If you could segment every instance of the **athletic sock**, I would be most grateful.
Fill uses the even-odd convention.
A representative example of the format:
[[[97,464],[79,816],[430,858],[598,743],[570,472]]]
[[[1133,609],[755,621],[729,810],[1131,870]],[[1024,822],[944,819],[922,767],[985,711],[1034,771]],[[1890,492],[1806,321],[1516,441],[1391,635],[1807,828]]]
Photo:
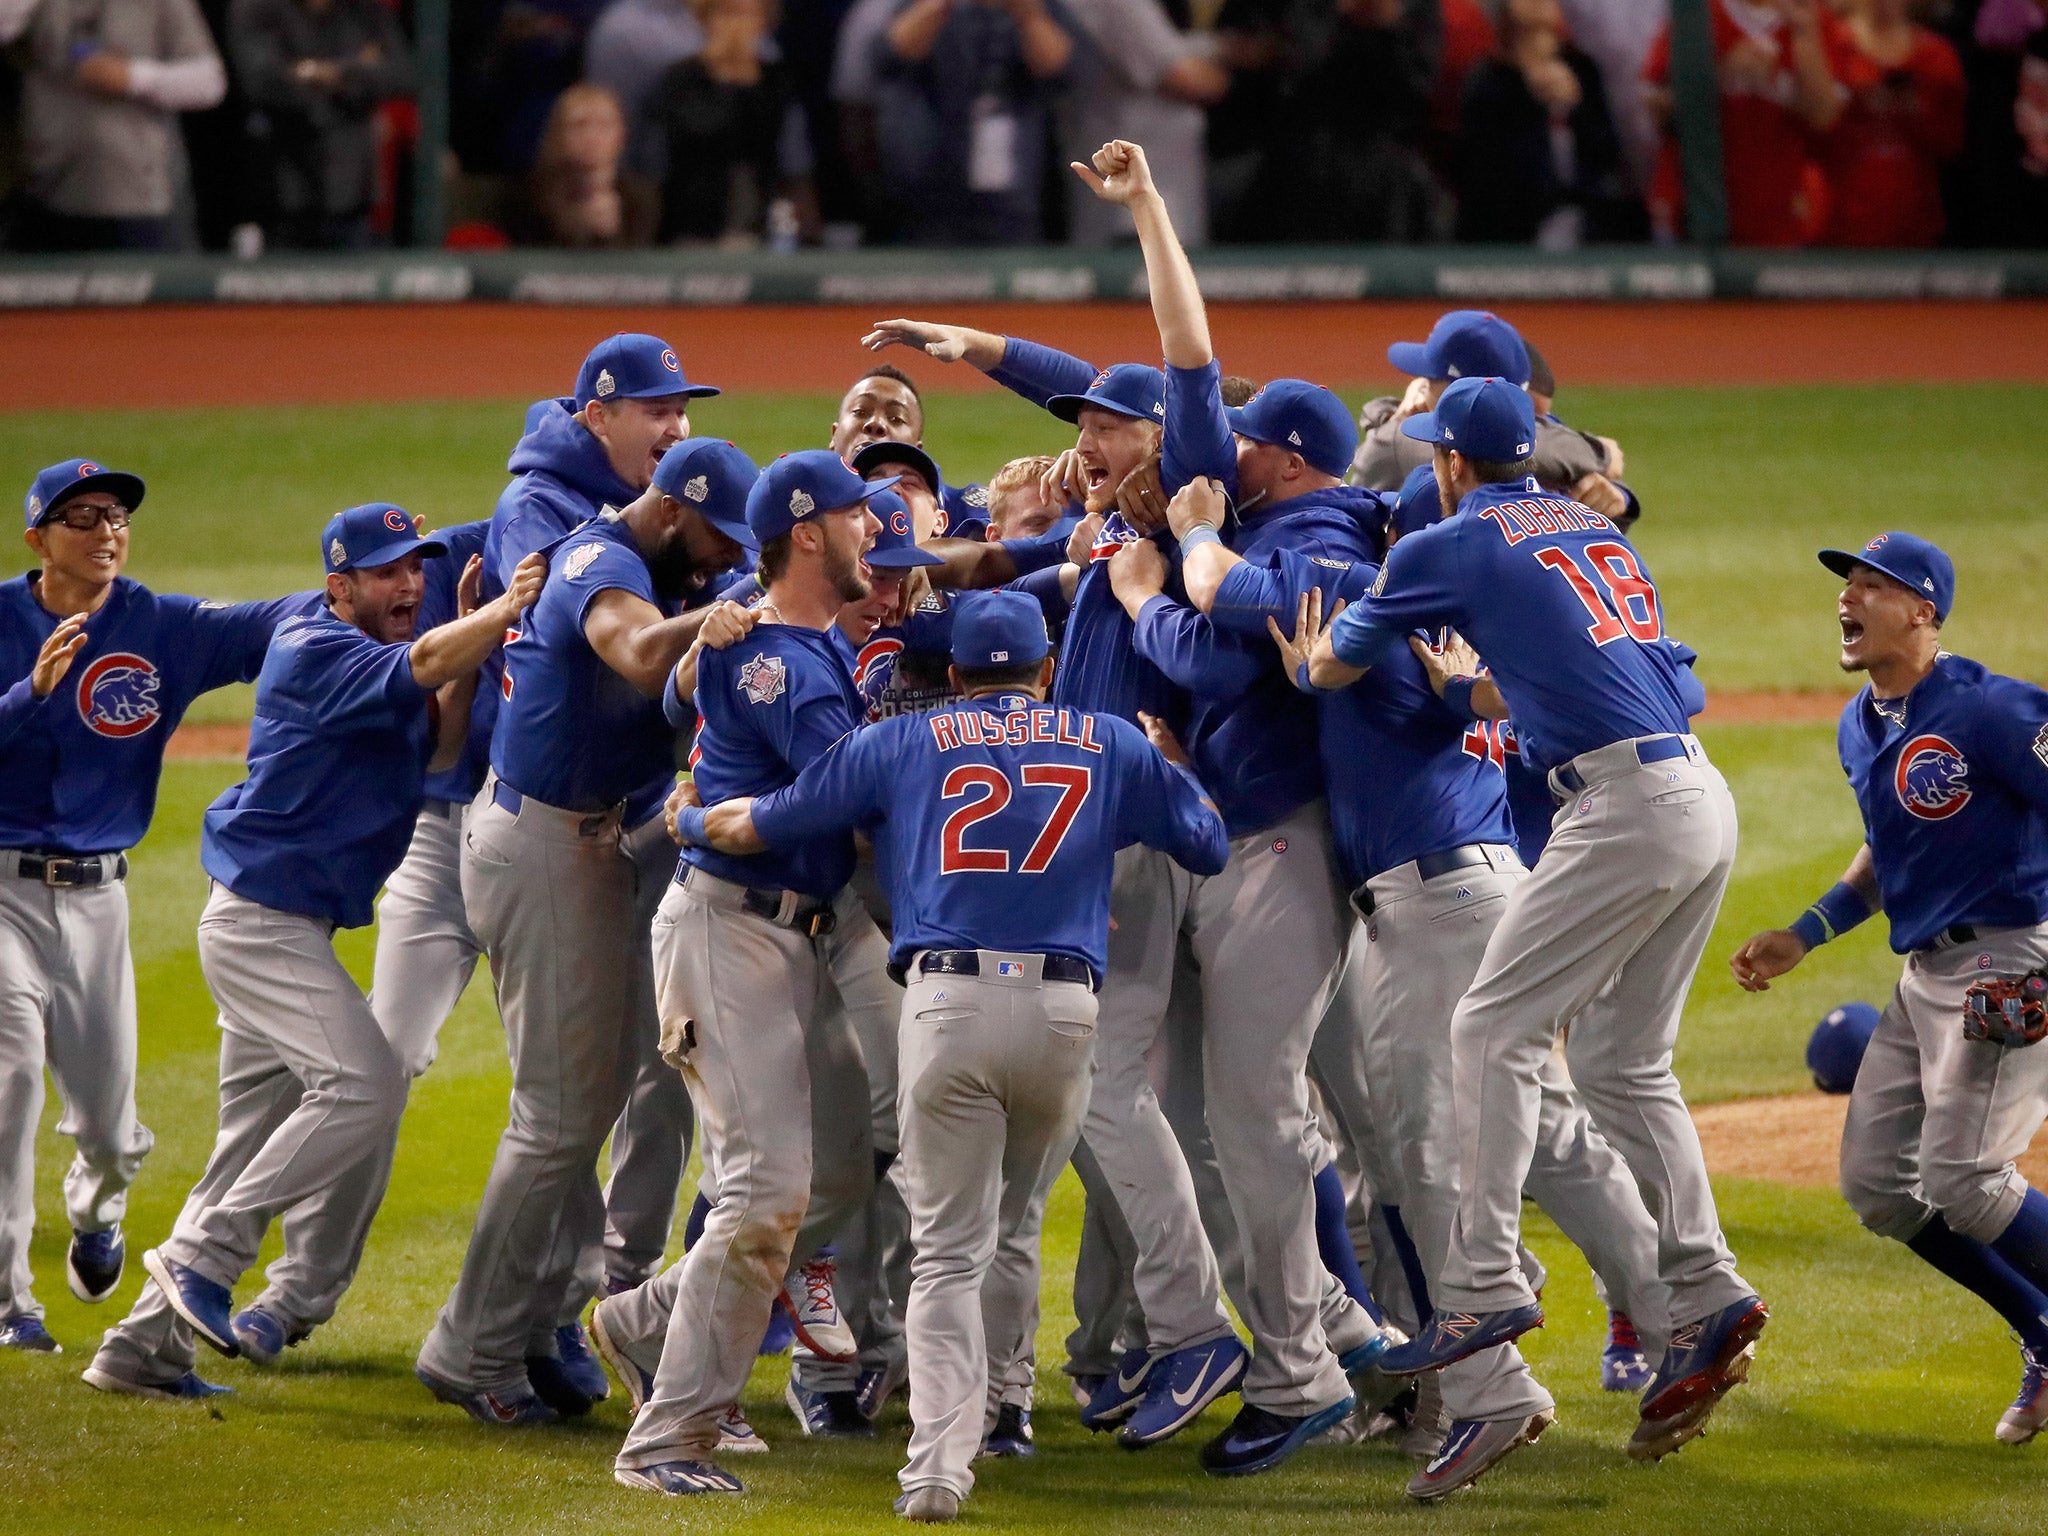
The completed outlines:
[[[1407,1231],[1398,1206],[1381,1204],[1380,1209],[1409,1288],[1417,1318],[1418,1328],[1427,1328],[1433,1315],[1426,1276],[1412,1237]]]
[[[1976,1239],[1952,1231],[1938,1212],[1905,1246],[1956,1283],[1980,1297],[2012,1327],[2030,1350],[2048,1348],[2048,1297],[1993,1248]]]
[[[2022,1275],[2039,1292],[2048,1292],[2048,1195],[2029,1187],[2019,1209],[2003,1233],[1988,1246]]]
[[[1347,1294],[1361,1305],[1377,1324],[1384,1325],[1384,1314],[1372,1296],[1361,1270],[1349,1233],[1345,1195],[1336,1167],[1331,1163],[1314,1175],[1315,1219],[1318,1247],[1325,1268],[1339,1280]]]
[[[694,1246],[701,1237],[711,1208],[711,1203],[700,1189],[687,1217],[684,1238],[684,1246],[686,1251]]]

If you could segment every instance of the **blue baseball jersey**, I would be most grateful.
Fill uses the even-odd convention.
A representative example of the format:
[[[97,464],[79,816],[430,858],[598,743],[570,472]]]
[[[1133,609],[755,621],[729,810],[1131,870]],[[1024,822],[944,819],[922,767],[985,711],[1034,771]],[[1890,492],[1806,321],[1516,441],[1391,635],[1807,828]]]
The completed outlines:
[[[166,745],[190,704],[201,692],[257,677],[274,631],[285,617],[319,606],[320,593],[303,593],[270,602],[223,605],[181,595],[157,595],[129,577],[117,577],[102,607],[86,621],[87,642],[52,693],[37,700],[30,681],[37,653],[60,621],[36,599],[38,575],[0,582],[0,677],[10,685],[0,692],[0,847],[81,854],[124,851],[142,840],[152,819]]]
[[[1168,764],[1138,729],[1113,716],[1052,707],[1019,695],[991,695],[917,715],[894,717],[842,740],[805,768],[795,782],[754,803],[755,830],[773,846],[797,849],[862,827],[874,836],[879,874],[892,904],[892,962],[902,967],[922,949],[986,949],[1067,955],[1087,963],[1099,983],[1105,968],[1114,853],[1135,841],[1165,852],[1198,874],[1217,874],[1228,860],[1228,836],[1192,774]]]
[[[681,610],[657,594],[651,573],[630,529],[617,517],[602,516],[577,527],[550,549],[549,571],[540,596],[503,649],[502,695],[490,750],[491,765],[499,778],[522,794],[562,809],[593,813],[624,803],[627,825],[636,825],[659,807],[675,780],[675,735],[658,698],[644,695],[596,654],[584,631],[592,603],[604,592],[621,589],[670,615]]]
[[[836,627],[823,633],[791,625],[760,623],[745,637],[727,648],[700,653],[695,703],[699,725],[691,761],[694,779],[705,806],[736,797],[765,795],[794,782],[800,772],[861,721],[865,708],[845,659],[845,640]],[[791,890],[820,899],[832,898],[853,874],[856,853],[848,832],[810,839],[798,847],[738,858],[700,847],[684,848],[679,869],[693,864],[714,876],[758,888]],[[664,688],[663,701],[672,723],[686,717],[671,683]]]
[[[1905,698],[1879,707],[1867,684],[1845,708],[1838,727],[1839,756],[1857,799],[1890,927],[1890,946],[1901,955],[1926,946],[1955,924],[1987,928],[2031,927],[2048,920],[2048,690],[1992,672],[1977,661],[1942,653],[1931,671]]]
[[[425,768],[433,750],[432,696],[414,680],[408,643],[385,644],[324,611],[281,623],[258,676],[246,779],[223,792],[202,818],[201,863],[210,876],[246,900],[353,928],[372,922],[374,896],[405,854],[424,795]]]
[[[481,555],[490,524],[486,518],[435,531],[433,536],[447,545],[447,555],[428,558],[424,563],[425,588],[414,632],[420,635],[458,616],[458,588],[461,575],[472,555]],[[429,775],[425,787],[425,798],[465,804],[475,798],[487,771],[495,706],[486,702],[488,691],[480,677],[461,759],[451,768]]]
[[[1330,637],[1338,658],[1355,667],[1379,664],[1416,628],[1454,627],[1486,658],[1515,722],[1520,753],[1531,765],[1546,769],[1616,741],[1688,731],[1683,663],[1665,639],[1659,594],[1634,549],[1606,517],[1542,489],[1532,476],[1524,482],[1489,485],[1467,494],[1454,516],[1399,539],[1370,592],[1337,618]]]
[[[855,686],[865,704],[863,719],[870,723],[897,715],[927,712],[959,698],[949,682],[952,622],[958,604],[972,601],[975,595],[933,590],[898,625],[882,626],[855,654],[851,663]]]
[[[1054,702],[1072,709],[1112,713],[1131,721],[1141,709],[1179,726],[1186,718],[1186,697],[1136,645],[1135,625],[1110,588],[1106,562],[1122,544],[1143,536],[1112,511],[1098,537],[1089,564],[1082,570],[1063,637],[1060,664],[1054,683]],[[1203,404],[1215,391],[1219,370],[1214,362],[1199,370],[1167,369],[1160,470],[1163,489],[1168,497],[1226,457],[1234,467],[1234,441],[1220,407],[1211,413]],[[1050,348],[1010,337],[1003,364],[990,372],[993,378],[1041,407],[1054,396],[1085,394],[1099,374],[1092,364]],[[1022,575],[1063,560],[1067,535],[1056,530],[1033,540],[1006,542]],[[1170,556],[1173,540],[1164,529],[1154,537]],[[1183,595],[1174,577],[1174,595]]]

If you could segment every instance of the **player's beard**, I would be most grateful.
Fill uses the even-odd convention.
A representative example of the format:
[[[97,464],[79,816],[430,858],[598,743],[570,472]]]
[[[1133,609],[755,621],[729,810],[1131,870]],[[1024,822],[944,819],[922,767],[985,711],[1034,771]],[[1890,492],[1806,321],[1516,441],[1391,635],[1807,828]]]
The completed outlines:
[[[669,530],[647,562],[656,592],[664,598],[679,599],[688,596],[695,587],[698,568],[688,549],[683,529]]]
[[[824,557],[823,574],[842,603],[852,603],[861,601],[868,597],[872,589],[870,581],[864,574],[861,559],[857,552],[847,552],[828,543]]]

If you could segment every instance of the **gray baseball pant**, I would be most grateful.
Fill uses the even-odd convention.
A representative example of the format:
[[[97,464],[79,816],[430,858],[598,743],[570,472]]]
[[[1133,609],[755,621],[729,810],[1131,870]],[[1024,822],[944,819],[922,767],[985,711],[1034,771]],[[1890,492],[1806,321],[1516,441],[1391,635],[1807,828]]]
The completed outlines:
[[[644,1050],[636,1007],[647,960],[637,921],[638,877],[617,812],[582,815],[524,798],[516,814],[495,803],[495,777],[487,781],[466,819],[462,880],[466,910],[489,955],[514,1076],[510,1118],[496,1151],[460,1276],[420,1351],[420,1365],[470,1390],[497,1391],[524,1384],[526,1355],[551,1348],[551,1330],[598,1289],[602,1204],[595,1171],[599,1151],[625,1105]],[[559,1264],[565,1252],[586,1256],[566,1281]]]
[[[1561,805],[1540,867],[1516,888],[1487,944],[1480,970],[1452,1018],[1453,1096],[1460,1153],[1460,1203],[1441,1276],[1439,1307],[1483,1313],[1526,1305],[1535,1299],[1516,1258],[1521,1200],[1533,1163],[1542,1107],[1542,1074],[1559,1027],[1572,1023],[1567,1054],[1577,1091],[1596,1128],[1625,1161],[1658,1225],[1658,1269],[1671,1294],[1671,1324],[1694,1321],[1751,1294],[1722,1236],[1696,1131],[1670,1063],[1686,996],[1718,911],[1736,852],[1736,813],[1727,785],[1694,738],[1686,736],[1686,756],[1642,765],[1634,740],[1583,754],[1571,764],[1583,784]]]
[[[134,1094],[137,1040],[135,984],[128,942],[128,898],[124,882],[110,879],[98,886],[54,888],[18,876],[16,851],[0,850],[0,1318],[44,1313],[31,1288],[30,1241],[35,1222],[34,1146],[44,1099],[44,1065],[56,1077],[65,1110],[56,1129],[74,1140],[75,1154],[64,1181],[65,1206],[73,1229],[95,1232],[113,1227],[126,1216],[127,1193],[154,1141],[137,1119]],[[108,855],[102,865],[110,875],[116,856]]]
[[[1096,1000],[1086,985],[1042,980],[1042,956],[984,951],[979,976],[913,976],[903,1006],[900,1110],[915,1252],[908,1316],[912,1434],[900,1482],[905,1491],[940,1485],[965,1498],[974,1484],[972,1464],[1025,1339],[1019,1330],[1037,1311],[1017,1287],[1034,1283],[1045,1200],[1072,1150],[1087,1097]],[[1022,975],[998,978],[1000,961],[1018,962]]]
[[[1862,1223],[1880,1236],[1907,1242],[1938,1212],[1952,1229],[1984,1242],[1994,1241],[2005,1231],[2024,1198],[2028,1184],[2014,1165],[2048,1115],[2048,1045],[2011,1049],[1962,1037],[1963,999],[1971,983],[1988,977],[2018,975],[2048,963],[2048,925],[1980,932],[1972,942],[1912,953],[1867,1048],[1852,1091],[1841,1149],[1841,1188]]]
[[[160,1249],[166,1258],[230,1288],[253,1263],[271,1219],[320,1193],[380,1147],[404,1109],[407,1078],[361,992],[334,954],[331,923],[251,903],[215,883],[198,927],[201,969],[219,1007],[222,1030],[219,1133],[209,1164]],[[106,1335],[100,1354],[118,1374],[152,1383],[173,1379],[192,1365],[194,1339],[151,1281],[128,1318]]]
[[[831,1006],[833,952],[880,939],[851,890],[834,899],[835,932],[816,939],[745,911],[742,887],[693,869],[663,897],[652,942],[665,1050],[689,1084],[717,1194],[702,1234],[683,1259],[655,1279],[603,1303],[606,1332],[632,1359],[655,1366],[653,1395],[635,1419],[616,1462],[624,1469],[709,1457],[718,1442],[718,1416],[740,1396],[791,1260],[816,1251],[866,1199],[874,1183],[870,1091],[858,1041],[844,1011]]]

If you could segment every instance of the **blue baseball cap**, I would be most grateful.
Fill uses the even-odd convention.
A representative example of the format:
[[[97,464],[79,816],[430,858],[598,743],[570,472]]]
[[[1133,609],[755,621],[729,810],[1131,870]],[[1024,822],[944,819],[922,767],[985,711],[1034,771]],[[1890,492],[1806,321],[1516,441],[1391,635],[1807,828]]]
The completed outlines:
[[[749,550],[758,548],[746,514],[748,495],[760,472],[751,458],[733,444],[722,439],[692,437],[666,450],[653,477],[652,486],[667,496],[684,503],[717,530]]]
[[[25,527],[34,528],[65,500],[89,490],[100,489],[112,493],[132,512],[139,506],[145,494],[144,481],[132,473],[105,469],[93,461],[75,458],[47,467],[35,477],[25,498]]]
[[[874,494],[894,486],[900,477],[890,476],[866,482],[829,448],[788,453],[774,460],[758,477],[747,496],[747,521],[758,543],[764,545],[810,518],[864,503]]]
[[[1471,377],[1501,377],[1517,385],[1526,385],[1530,377],[1529,351],[1514,328],[1489,311],[1457,310],[1440,316],[1425,343],[1399,342],[1388,347],[1389,362],[1404,374],[1433,379],[1457,379]]]
[[[675,396],[706,397],[722,393],[717,387],[688,383],[676,352],[662,339],[646,333],[619,333],[596,345],[587,356],[578,372],[574,405],[579,410],[596,400],[605,400]]]
[[[1358,433],[1349,408],[1330,390],[1301,379],[1285,378],[1269,382],[1241,407],[1230,408],[1226,413],[1232,431],[1249,439],[1297,451],[1311,466],[1329,475],[1342,476],[1350,465],[1358,444]]]
[[[1081,408],[1093,406],[1127,417],[1163,423],[1165,416],[1164,394],[1165,378],[1162,370],[1140,364],[1117,364],[1098,373],[1085,393],[1074,395],[1057,395],[1047,400],[1045,409],[1065,422],[1077,422]]]
[[[1868,1044],[1881,1018],[1878,1009],[1865,1002],[1849,1002],[1830,1011],[1814,1028],[1807,1046],[1805,1060],[1817,1088],[1830,1095],[1851,1093]]]
[[[1471,378],[1459,379],[1444,390],[1434,411],[1411,416],[1401,421],[1401,433],[1413,439],[1457,450],[1466,457],[1495,462],[1516,462],[1530,457],[1534,452],[1535,420],[1532,398],[1518,385],[1502,377]]]
[[[1953,563],[1947,554],[1931,542],[1906,532],[1894,531],[1875,536],[1858,552],[1829,549],[1819,552],[1819,561],[1835,574],[1846,578],[1858,564],[1873,568],[1935,603],[1937,620],[1945,620],[1954,600],[1956,580]]]
[[[381,567],[416,551],[424,555],[446,554],[446,543],[422,536],[419,519],[394,504],[378,502],[348,508],[331,519],[322,534],[322,548],[325,570],[331,574],[352,569]]]
[[[1026,665],[1044,660],[1051,650],[1043,610],[1037,600],[1020,591],[997,590],[973,595],[972,600],[956,603],[950,651],[953,663],[964,671],[982,671]]]
[[[882,526],[873,546],[863,557],[870,567],[893,569],[943,565],[942,559],[919,546],[915,541],[910,513],[902,497],[893,488],[872,493],[867,505]]]
[[[856,473],[866,478],[882,465],[898,465],[913,470],[927,484],[935,498],[941,496],[945,490],[941,473],[934,459],[924,450],[916,445],[894,440],[879,440],[868,444],[854,454],[850,462]]]
[[[1425,463],[1412,470],[1402,485],[1393,506],[1390,524],[1394,536],[1404,536],[1429,526],[1442,519],[1443,509],[1433,464]]]

